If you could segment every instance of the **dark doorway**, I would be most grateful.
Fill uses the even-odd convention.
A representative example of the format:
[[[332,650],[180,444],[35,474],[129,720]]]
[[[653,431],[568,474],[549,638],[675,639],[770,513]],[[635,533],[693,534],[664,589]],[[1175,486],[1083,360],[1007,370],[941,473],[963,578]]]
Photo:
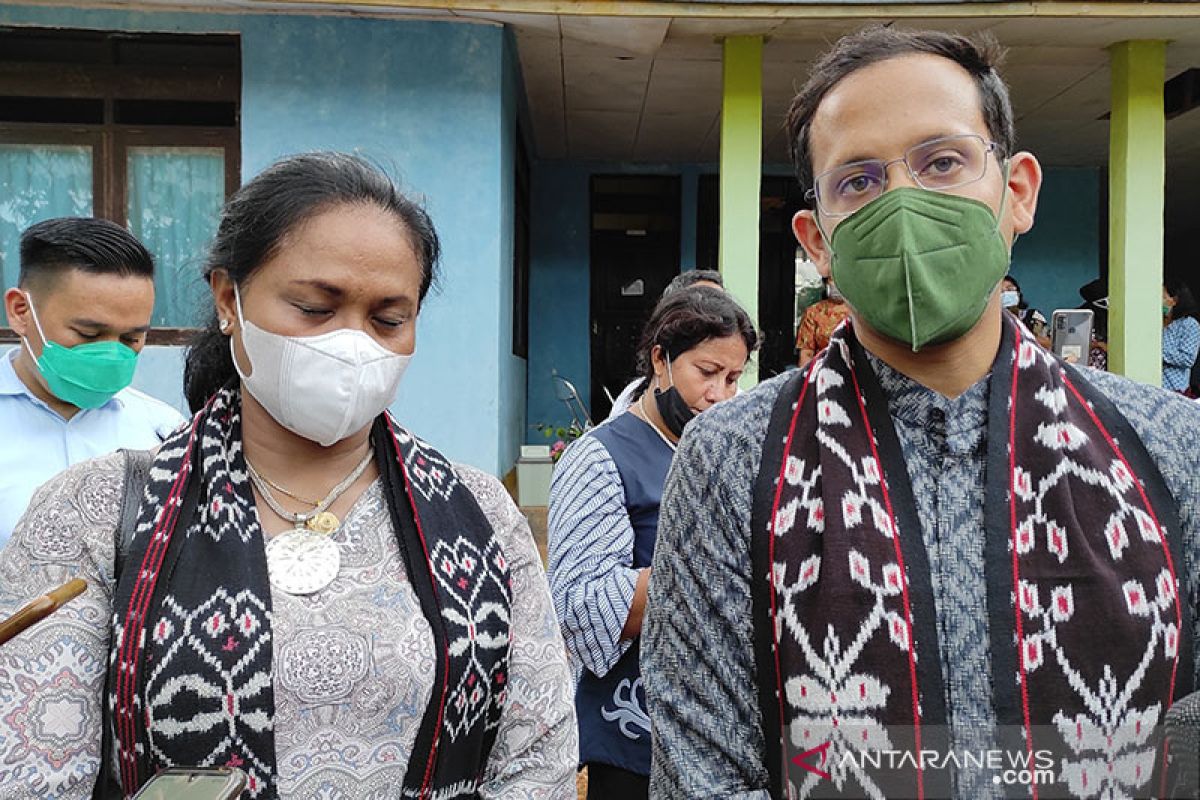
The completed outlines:
[[[591,178],[591,235],[590,253],[591,295],[591,417],[598,422],[607,415],[612,406],[605,389],[615,397],[635,374],[636,345],[643,326],[664,288],[680,270],[680,178],[653,176],[596,175]]]
[[[791,220],[795,213],[805,207],[802,191],[794,178],[787,176],[763,176],[761,185],[758,293],[758,325],[764,338],[757,357],[760,381],[775,376],[796,362],[795,344],[795,260],[797,244],[791,229]],[[697,269],[717,269],[719,226],[719,183],[717,174],[700,177],[698,189],[697,230]]]

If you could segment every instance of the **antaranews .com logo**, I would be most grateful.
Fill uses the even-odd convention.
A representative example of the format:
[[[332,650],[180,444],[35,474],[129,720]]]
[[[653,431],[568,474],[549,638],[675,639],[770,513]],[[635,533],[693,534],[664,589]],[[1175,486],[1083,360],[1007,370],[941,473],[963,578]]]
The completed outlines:
[[[943,752],[932,750],[911,751],[903,750],[845,751],[838,756],[838,766],[845,770],[885,769],[890,770],[919,769],[923,771],[954,770],[986,770],[993,773],[991,780],[993,784],[1030,786],[1049,785],[1057,782],[1056,761],[1050,750],[1015,752],[999,749],[964,751],[951,749]],[[831,742],[827,741],[792,758],[793,764],[823,779],[830,780],[832,775],[826,770]]]

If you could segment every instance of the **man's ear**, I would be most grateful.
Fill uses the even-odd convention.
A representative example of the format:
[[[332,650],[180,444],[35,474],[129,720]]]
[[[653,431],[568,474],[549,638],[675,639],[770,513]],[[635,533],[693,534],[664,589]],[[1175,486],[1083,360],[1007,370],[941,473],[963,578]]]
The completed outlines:
[[[1036,158],[1031,153],[1022,151],[1015,154],[1010,158],[1008,179],[1009,203],[1009,212],[1012,222],[1012,231],[1014,238],[1018,235],[1026,233],[1033,227],[1039,193],[1043,178],[1042,169]]]
[[[25,292],[18,288],[10,288],[4,294],[4,302],[8,325],[14,332],[23,337],[27,337],[32,326],[30,318],[30,306]]]
[[[819,274],[824,278],[830,277],[831,271],[831,255],[824,237],[819,230],[815,210],[801,210],[794,215],[792,222],[793,232],[799,244],[803,247],[809,258],[814,264]]]

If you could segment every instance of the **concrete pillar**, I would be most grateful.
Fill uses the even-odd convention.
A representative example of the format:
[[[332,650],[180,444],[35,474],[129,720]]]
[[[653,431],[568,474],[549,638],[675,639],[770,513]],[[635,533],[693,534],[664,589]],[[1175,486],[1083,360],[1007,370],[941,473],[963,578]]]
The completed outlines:
[[[1109,193],[1110,199],[1109,254],[1109,369],[1136,380],[1161,385],[1161,289],[1163,273],[1165,152],[1164,83],[1166,43],[1162,41],[1125,41],[1110,47],[1112,99],[1110,130]]]
[[[762,56],[763,40],[761,36],[737,36],[726,38],[723,43],[723,83],[720,140],[720,202],[719,267],[727,288],[758,324],[759,227],[762,159]],[[753,386],[757,381],[757,374],[752,362],[743,376],[742,386]]]

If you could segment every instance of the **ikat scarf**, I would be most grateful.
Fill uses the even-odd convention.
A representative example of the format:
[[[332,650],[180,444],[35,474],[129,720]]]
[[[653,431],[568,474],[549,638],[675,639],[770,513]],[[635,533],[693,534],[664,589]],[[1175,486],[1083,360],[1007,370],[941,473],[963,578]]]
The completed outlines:
[[[128,798],[160,767],[237,765],[250,775],[247,797],[277,798],[273,721],[271,600],[262,532],[258,524],[241,445],[240,396],[233,388],[219,392],[188,425],[163,443],[150,472],[134,538],[115,595],[108,706],[120,783]],[[376,459],[410,582],[431,625],[438,655],[435,680],[398,798],[472,798],[495,738],[506,693],[511,597],[510,572],[485,516],[444,457],[399,427],[386,414],[377,420],[371,433]]]
[[[1026,754],[1053,752],[1056,784],[1048,797],[1089,797],[1145,793],[1155,766],[1155,729],[1170,703],[1190,690],[1192,649],[1188,609],[1180,600],[1180,527],[1165,483],[1126,420],[1079,372],[1062,364],[1008,319],[991,375],[987,429],[984,549],[993,704],[1003,748]],[[785,385],[772,414],[754,499],[752,550],[756,653],[773,797],[949,797],[951,771],[912,760],[856,758],[859,753],[946,751],[949,737],[929,563],[905,463],[882,390],[848,323],[810,367]]]

